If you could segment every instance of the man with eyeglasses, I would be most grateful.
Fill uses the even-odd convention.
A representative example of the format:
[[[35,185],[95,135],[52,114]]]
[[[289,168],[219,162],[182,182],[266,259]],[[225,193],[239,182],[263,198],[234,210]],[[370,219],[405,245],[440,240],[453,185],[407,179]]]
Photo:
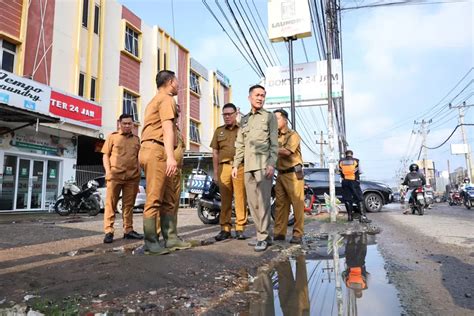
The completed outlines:
[[[138,190],[140,177],[140,169],[138,161],[138,155],[140,148],[140,141],[138,137],[132,133],[133,123],[133,117],[129,114],[122,114],[119,118],[119,131],[113,133],[108,136],[102,148],[103,158],[103,164],[106,174],[107,189],[106,190],[106,200],[104,214],[104,228],[105,234],[104,243],[112,243],[114,236],[114,228],[115,214],[120,193],[122,193],[123,217],[123,226],[124,234],[123,238],[128,239],[143,239],[143,235],[139,234],[133,230],[133,208]]]
[[[235,228],[235,238],[241,240],[247,239],[243,232],[247,221],[246,198],[244,183],[244,167],[243,162],[239,164],[236,178],[232,178],[232,169],[235,152],[235,142],[239,128],[237,121],[237,109],[235,105],[231,103],[227,103],[223,107],[222,113],[225,124],[217,128],[213,136],[210,146],[213,150],[213,158],[214,180],[218,182],[221,198],[221,205],[220,222],[221,230],[217,236],[215,236],[216,241],[221,241],[231,238],[232,223],[231,220],[233,195],[235,195],[235,211],[236,215]]]

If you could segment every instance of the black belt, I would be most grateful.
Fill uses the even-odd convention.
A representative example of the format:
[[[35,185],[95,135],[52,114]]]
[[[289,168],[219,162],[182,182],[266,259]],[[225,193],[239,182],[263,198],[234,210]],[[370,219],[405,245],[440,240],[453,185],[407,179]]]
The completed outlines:
[[[165,147],[165,144],[163,142],[152,139],[153,140],[147,140],[145,141],[150,141],[150,142],[158,144],[164,147]],[[174,149],[178,148],[176,147],[178,146],[174,146]]]
[[[280,174],[284,174],[288,173],[295,172],[295,169],[296,168],[292,167],[291,168],[283,170],[278,170],[279,175]]]

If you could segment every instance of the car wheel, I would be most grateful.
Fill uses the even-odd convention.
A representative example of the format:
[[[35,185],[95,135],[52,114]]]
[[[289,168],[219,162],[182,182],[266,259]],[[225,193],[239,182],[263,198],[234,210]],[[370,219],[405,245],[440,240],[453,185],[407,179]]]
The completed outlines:
[[[119,199],[117,203],[116,209],[117,213],[122,214],[123,210],[122,208],[123,208],[122,202],[122,198],[119,198]]]
[[[383,202],[382,198],[379,194],[375,193],[369,193],[367,194],[366,194],[364,199],[366,210],[370,212],[380,212],[383,206]]]

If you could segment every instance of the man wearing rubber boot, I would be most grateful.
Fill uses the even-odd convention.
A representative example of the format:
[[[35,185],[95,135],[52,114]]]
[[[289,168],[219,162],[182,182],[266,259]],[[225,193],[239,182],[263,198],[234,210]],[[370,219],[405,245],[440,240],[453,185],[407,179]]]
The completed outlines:
[[[114,225],[117,203],[121,195],[122,199],[124,239],[143,239],[143,235],[139,234],[133,230],[133,208],[138,190],[140,175],[140,169],[138,161],[138,154],[140,147],[140,139],[132,133],[133,121],[132,115],[128,114],[122,114],[119,118],[119,124],[120,130],[109,135],[106,140],[102,148],[103,158],[103,164],[106,174],[105,178],[107,183],[105,208],[104,213],[104,227],[105,235],[103,243],[112,243],[114,235]]]
[[[231,238],[232,220],[231,222],[232,210],[232,201],[235,194],[235,210],[236,218],[235,223],[236,239],[244,240],[247,237],[243,234],[247,220],[246,198],[244,182],[244,165],[240,164],[236,178],[232,178],[232,165],[235,153],[235,142],[239,128],[237,121],[237,109],[235,105],[231,103],[226,103],[222,109],[222,113],[225,124],[217,128],[213,136],[210,146],[213,150],[213,156],[214,178],[218,183],[221,197],[221,211],[219,219],[221,230],[215,237],[216,241],[220,241]]]
[[[278,172],[275,188],[276,208],[274,235],[274,240],[285,240],[288,224],[288,218],[290,210],[290,205],[293,206],[295,221],[293,229],[293,235],[290,243],[301,244],[304,233],[304,185],[302,165],[303,163],[300,145],[300,137],[297,132],[288,128],[288,113],[282,109],[278,109],[274,111],[278,125],[278,141],[279,147],[277,164],[276,165]]]
[[[343,199],[348,215],[348,221],[353,221],[353,203],[355,203],[359,206],[360,210],[360,217],[359,221],[362,223],[369,223],[372,221],[367,218],[363,198],[362,191],[360,187],[360,171],[359,160],[353,157],[353,153],[352,150],[347,150],[345,153],[345,157],[339,161],[339,171],[342,178],[342,191]]]
[[[160,223],[162,236],[165,241],[165,247],[172,251],[191,248],[191,244],[180,239],[177,233],[177,226],[179,203],[181,191],[181,172],[185,147],[184,140],[178,126],[177,127],[177,146],[174,153],[178,168],[176,173],[172,179],[172,185],[175,196],[175,202],[174,212],[172,215],[160,213]],[[179,106],[177,106],[178,114],[180,113]]]
[[[147,196],[144,209],[143,218],[145,245],[145,252],[158,255],[168,253],[168,249],[164,248],[159,244],[157,232],[157,222],[161,216],[166,215],[171,216],[175,213],[176,197],[173,184],[173,180],[178,170],[177,162],[174,155],[174,150],[177,144],[176,134],[177,136],[176,120],[178,115],[175,101],[173,97],[177,95],[178,87],[178,82],[174,72],[165,70],[159,72],[156,77],[157,93],[146,107],[144,125],[142,133],[142,142],[139,157],[140,163],[145,172],[147,185],[146,190]]]
[[[254,249],[256,252],[265,251],[272,242],[271,223],[270,214],[271,202],[270,204],[272,183],[278,150],[278,129],[275,115],[267,110],[263,109],[266,93],[264,87],[259,85],[255,85],[249,88],[249,101],[251,105],[251,111],[241,119],[241,125],[235,142],[236,152],[233,163],[232,176],[235,179],[238,175],[239,166],[245,161],[244,166],[244,177],[247,199],[252,217],[255,223],[257,234],[257,242]]]

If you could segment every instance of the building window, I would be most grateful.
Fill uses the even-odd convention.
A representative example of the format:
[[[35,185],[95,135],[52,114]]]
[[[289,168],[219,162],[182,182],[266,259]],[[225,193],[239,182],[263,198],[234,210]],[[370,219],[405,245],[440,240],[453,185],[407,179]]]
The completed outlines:
[[[123,96],[123,114],[129,114],[133,116],[134,123],[139,121],[138,117],[138,113],[137,106],[138,97],[126,91],[124,91]]]
[[[89,1],[87,0],[83,0],[82,20],[82,26],[87,28],[88,26],[88,11]]]
[[[199,78],[199,75],[191,71],[190,74],[190,87],[191,91],[192,91],[198,94],[201,94]]]
[[[13,72],[15,63],[16,49],[16,45],[9,42],[5,40],[0,39],[0,69],[5,70],[11,72]]]
[[[158,73],[161,69],[161,65],[160,60],[161,51],[160,48],[158,48],[157,53],[157,71]]]
[[[214,104],[218,106],[220,105],[219,98],[220,100],[219,95],[219,89],[215,87],[214,90],[213,96],[214,100]]]
[[[125,50],[137,57],[139,56],[138,46],[139,40],[138,42],[139,34],[139,33],[134,30],[130,27],[126,25],[125,38]]]
[[[91,80],[90,95],[90,99],[91,101],[95,101],[96,99],[96,78],[92,77]]]
[[[196,143],[200,143],[199,125],[200,124],[191,120],[190,123],[190,140]]]
[[[163,66],[163,70],[167,70],[167,55],[168,54],[164,53]]]
[[[97,5],[95,5],[94,20],[94,33],[98,35],[99,34],[99,30],[100,14],[100,7]]]
[[[78,95],[82,97],[84,96],[85,77],[85,75],[84,73],[80,73],[79,76],[79,82],[78,91]]]

